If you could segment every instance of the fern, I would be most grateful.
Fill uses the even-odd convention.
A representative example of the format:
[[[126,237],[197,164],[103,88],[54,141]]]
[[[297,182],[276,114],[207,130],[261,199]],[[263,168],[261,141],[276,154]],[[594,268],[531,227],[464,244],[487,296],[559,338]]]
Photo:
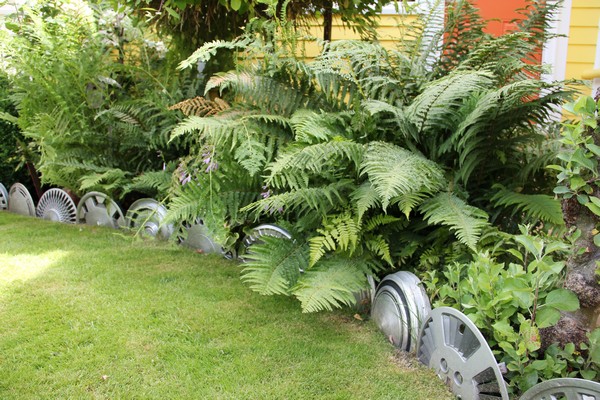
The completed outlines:
[[[365,247],[373,254],[377,256],[387,263],[391,267],[395,266],[391,255],[389,244],[385,238],[381,235],[368,235],[364,240]]]
[[[306,186],[309,178],[306,174],[306,171],[314,175],[318,175],[332,172],[341,167],[344,167],[346,161],[352,162],[356,170],[361,161],[364,151],[364,146],[351,141],[340,138],[336,138],[328,142],[304,146],[294,146],[283,152],[279,156],[276,161],[269,165],[267,169],[270,172],[265,181],[269,186],[280,187],[286,186],[293,189],[297,189]]]
[[[271,114],[280,114],[285,116],[289,116],[298,109],[308,107],[311,98],[305,96],[302,92],[292,86],[282,83],[275,79],[246,72],[229,72],[227,73],[219,74],[209,80],[205,90],[207,94],[210,90],[218,88],[221,93],[227,91],[234,95],[234,99],[238,102],[243,102],[246,107],[252,107]]]
[[[484,89],[490,85],[492,81],[492,77],[490,73],[486,72],[455,72],[428,85],[422,93],[418,96],[415,99],[407,109],[406,114],[411,122],[417,129],[417,138],[427,134],[434,134],[443,129],[449,129],[453,127],[456,120],[455,113],[460,107],[465,98]]]
[[[370,181],[365,181],[349,195],[356,209],[357,215],[359,219],[362,219],[363,215],[370,209],[378,207],[381,205],[380,197],[378,193],[373,186]]]
[[[169,110],[179,110],[186,116],[190,116],[192,115],[202,117],[212,116],[230,108],[230,105],[225,101],[219,98],[215,98],[213,101],[200,96],[185,100],[169,107]]]
[[[148,171],[134,178],[131,183],[124,188],[124,192],[138,191],[152,195],[160,194],[164,196],[167,192],[171,185],[172,170],[160,170],[158,171]]]
[[[494,188],[498,192],[489,200],[497,207],[513,207],[512,215],[521,212],[525,214],[527,219],[531,221],[543,221],[555,225],[564,225],[562,209],[559,201],[551,196],[540,194],[526,194],[514,192],[505,188],[501,185],[495,185]]]
[[[206,188],[197,181],[193,180],[188,183],[178,188],[176,192],[172,194],[168,207],[167,214],[164,219],[165,223],[178,223],[184,221],[193,221],[206,215],[208,210],[207,203],[201,200],[206,200],[208,196]]]
[[[441,168],[433,162],[423,157],[391,144],[380,142],[371,142],[367,148],[361,167],[361,174],[366,174],[374,189],[380,197],[381,203],[385,211],[391,200],[399,196],[418,193],[430,194],[440,190],[444,183],[444,178]]]
[[[349,259],[345,257],[338,257],[322,261],[304,273],[293,288],[293,295],[300,300],[303,312],[316,312],[324,310],[331,310],[345,305],[352,306],[356,301],[355,294],[367,286],[364,264],[364,260],[358,259]]]
[[[361,230],[360,222],[349,212],[336,215],[331,215],[324,219],[322,227],[315,231],[321,235],[309,238],[310,246],[310,258],[309,267],[311,267],[323,257],[327,251],[338,251],[346,253],[350,256],[353,254],[359,241],[359,234]]]
[[[426,220],[431,224],[440,224],[449,227],[451,231],[454,231],[458,239],[474,251],[480,235],[483,229],[489,226],[487,221],[488,215],[483,211],[479,209],[468,205],[464,201],[449,193],[441,193],[421,204],[419,210],[423,213]]]
[[[271,214],[276,212],[295,213],[301,215],[310,211],[315,211],[323,216],[332,209],[341,204],[345,204],[346,202],[342,193],[350,190],[353,186],[352,182],[348,180],[340,180],[340,181],[320,187],[298,189],[271,196],[242,208],[241,212],[249,212],[255,214],[257,217],[262,214]]]
[[[182,70],[196,65],[200,61],[204,62],[209,61],[211,57],[214,57],[219,49],[225,49],[232,50],[243,49],[247,47],[249,43],[248,39],[242,37],[240,39],[232,41],[216,40],[206,43],[189,56],[188,58],[179,64],[178,69]]]
[[[100,173],[91,173],[83,175],[78,179],[80,183],[79,188],[83,191],[99,190],[105,192],[112,193],[117,189],[121,188],[129,179],[130,174],[120,169],[109,169]]]
[[[296,141],[311,144],[322,142],[333,139],[335,137],[344,135],[344,131],[338,126],[339,116],[332,113],[318,113],[311,110],[302,109],[295,111],[289,120],[293,129]]]
[[[261,242],[253,245],[250,252],[243,257],[247,260],[246,266],[242,271],[242,280],[250,285],[251,289],[263,295],[272,295],[276,294],[289,295],[291,289],[297,282],[300,276],[300,271],[305,269],[308,264],[308,247],[306,243],[299,243],[286,239],[266,236],[261,238]]]

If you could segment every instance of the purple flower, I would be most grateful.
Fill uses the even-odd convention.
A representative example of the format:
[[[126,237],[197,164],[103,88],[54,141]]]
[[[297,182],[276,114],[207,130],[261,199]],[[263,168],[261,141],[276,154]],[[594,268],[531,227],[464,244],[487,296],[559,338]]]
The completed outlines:
[[[210,162],[207,167],[205,171],[205,172],[209,173],[208,172],[214,171],[218,169],[218,163],[214,162]]]
[[[261,191],[261,195],[263,199],[269,198],[272,193],[268,186],[263,186],[262,189],[266,191],[262,192]]]

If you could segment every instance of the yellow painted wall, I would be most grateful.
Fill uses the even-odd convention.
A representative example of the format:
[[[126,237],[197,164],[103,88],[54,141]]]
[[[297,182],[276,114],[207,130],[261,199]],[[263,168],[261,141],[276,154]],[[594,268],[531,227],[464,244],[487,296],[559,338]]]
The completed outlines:
[[[573,0],[572,5],[569,37],[567,55],[566,78],[572,78],[581,79],[583,71],[592,69],[594,66],[598,34],[598,25],[600,18],[600,0]]]
[[[412,15],[382,14],[379,19],[378,35],[378,39],[385,48],[391,49],[396,47],[398,38],[401,37],[406,30],[406,26],[416,22],[416,17]],[[334,18],[332,30],[332,41],[339,40],[343,40],[360,39],[360,35],[351,29],[344,26],[339,18]],[[308,41],[304,44],[305,57],[311,59],[317,56],[322,49],[316,43]],[[307,34],[322,40],[323,34],[322,21],[318,20],[311,24]]]

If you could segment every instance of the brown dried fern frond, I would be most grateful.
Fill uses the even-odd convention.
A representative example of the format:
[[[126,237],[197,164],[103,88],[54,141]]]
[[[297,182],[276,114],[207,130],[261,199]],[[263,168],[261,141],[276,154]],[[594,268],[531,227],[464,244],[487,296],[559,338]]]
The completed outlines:
[[[230,108],[230,105],[225,101],[219,98],[215,98],[213,101],[200,96],[194,98],[185,100],[169,107],[169,110],[181,110],[185,116],[198,116],[203,117],[215,115]]]

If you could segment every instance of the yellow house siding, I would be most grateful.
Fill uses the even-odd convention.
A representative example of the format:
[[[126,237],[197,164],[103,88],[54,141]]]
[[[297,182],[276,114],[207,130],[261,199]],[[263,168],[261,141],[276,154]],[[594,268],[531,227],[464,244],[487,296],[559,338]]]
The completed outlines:
[[[396,47],[398,39],[406,30],[406,26],[416,20],[415,15],[390,15],[384,14],[379,16],[378,39],[381,44],[386,48],[391,49]],[[360,35],[351,29],[344,26],[339,19],[334,19],[332,29],[332,41],[341,40],[360,39]],[[316,57],[322,48],[313,42],[307,41],[304,45],[304,56],[309,59]],[[316,20],[309,28],[307,34],[322,40],[323,34],[322,20]]]
[[[600,16],[600,0],[573,0],[572,5],[567,56],[566,78],[573,78],[580,79],[582,75],[583,71],[591,69],[594,67],[598,34],[598,27]]]

